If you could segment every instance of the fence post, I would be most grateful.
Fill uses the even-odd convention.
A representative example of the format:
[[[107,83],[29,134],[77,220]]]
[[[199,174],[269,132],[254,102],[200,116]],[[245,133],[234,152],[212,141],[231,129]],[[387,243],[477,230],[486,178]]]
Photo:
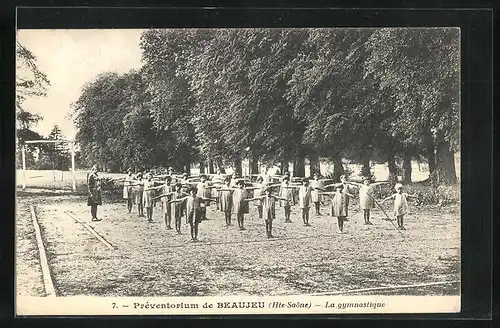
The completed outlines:
[[[74,193],[76,190],[76,181],[75,162],[75,146],[74,142],[71,142],[71,159],[72,177],[72,187]]]
[[[21,148],[22,150],[22,157],[23,175],[23,180],[22,189],[24,190],[26,187],[27,178],[26,175],[26,148],[24,144],[23,144]]]

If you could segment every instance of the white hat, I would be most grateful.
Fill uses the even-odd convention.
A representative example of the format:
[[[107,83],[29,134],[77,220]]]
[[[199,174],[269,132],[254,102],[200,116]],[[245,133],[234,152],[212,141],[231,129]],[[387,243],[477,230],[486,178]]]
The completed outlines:
[[[394,190],[397,190],[403,188],[403,185],[401,183],[397,183],[394,188],[396,189]]]

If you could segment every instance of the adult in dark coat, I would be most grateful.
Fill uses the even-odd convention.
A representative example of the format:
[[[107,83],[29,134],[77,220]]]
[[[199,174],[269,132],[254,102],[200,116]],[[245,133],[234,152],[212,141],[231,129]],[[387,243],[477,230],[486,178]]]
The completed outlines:
[[[101,221],[97,217],[97,206],[102,205],[102,201],[101,186],[100,179],[98,175],[97,166],[93,166],[91,173],[88,178],[88,194],[89,192],[88,198],[87,205],[91,207],[92,221]]]

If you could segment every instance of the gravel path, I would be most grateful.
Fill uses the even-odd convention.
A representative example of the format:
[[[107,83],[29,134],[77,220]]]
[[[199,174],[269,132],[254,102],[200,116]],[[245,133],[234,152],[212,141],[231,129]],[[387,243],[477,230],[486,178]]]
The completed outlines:
[[[395,285],[406,285],[460,279],[460,218],[458,206],[445,208],[413,208],[405,223],[407,230],[402,237],[389,222],[381,220],[383,214],[374,210],[372,226],[364,226],[362,216],[353,205],[350,221],[345,223],[345,234],[338,234],[335,220],[327,216],[316,217],[311,209],[310,227],[305,227],[300,221],[298,208],[292,208],[292,224],[284,223],[282,208],[278,209],[273,234],[277,237],[271,241],[266,238],[264,222],[258,218],[254,206],[244,220],[247,230],[239,231],[236,226],[225,228],[223,215],[212,206],[208,211],[209,220],[200,224],[199,243],[191,243],[187,224],[183,218],[182,236],[165,228],[160,207],[155,208],[154,223],[148,223],[145,218],[138,218],[135,212],[128,214],[124,203],[105,203],[97,212],[102,222],[91,222],[84,197],[63,195],[50,197],[24,196],[18,199],[17,232],[17,277],[18,295],[44,295],[43,286],[28,203],[34,204],[42,232],[57,295],[138,296],[286,295],[348,290]],[[451,284],[412,289],[377,291],[373,294],[402,295],[459,295],[459,284]],[[69,211],[92,227],[117,250],[110,250],[79,223],[75,222],[65,211]]]

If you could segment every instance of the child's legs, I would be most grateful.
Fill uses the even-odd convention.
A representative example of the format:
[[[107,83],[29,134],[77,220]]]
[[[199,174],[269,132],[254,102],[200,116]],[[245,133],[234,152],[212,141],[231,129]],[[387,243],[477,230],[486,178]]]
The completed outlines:
[[[194,226],[194,238],[197,239],[198,233],[198,229],[199,223],[196,223],[195,221]]]
[[[306,215],[306,211],[307,209],[305,208],[303,208],[301,209],[303,222],[305,224],[307,224]]]
[[[194,225],[191,221],[189,224],[190,224],[190,231],[192,239],[196,238],[194,236]]]
[[[244,214],[240,212],[238,212],[237,215],[237,219],[239,227],[242,228],[243,226],[243,218]]]
[[[180,216],[176,216],[175,219],[175,226],[177,231],[180,232],[181,228],[181,218]]]
[[[343,231],[344,217],[340,217],[336,218],[338,219],[338,226],[340,231]]]
[[[309,209],[308,207],[304,209],[305,211],[305,223],[308,224],[309,218]]]
[[[258,209],[259,218],[262,218],[263,212],[262,206],[259,206],[257,207]]]
[[[201,214],[201,218],[203,219],[206,219],[206,207],[202,207],[200,210]]]
[[[91,213],[92,218],[96,218],[97,214],[97,205],[95,204],[91,204],[91,209],[90,207]]]
[[[169,209],[166,214],[165,214],[167,222],[166,222],[169,227],[171,226],[171,212]]]
[[[318,201],[319,202],[314,202],[315,207],[316,211],[316,214],[320,214],[320,202]]]
[[[129,198],[127,200],[127,208],[130,213],[132,209],[132,200],[133,199]]]
[[[366,209],[366,219],[368,223],[370,219],[370,209]]]
[[[288,220],[286,221],[290,220],[291,208],[290,206],[286,206],[284,207],[285,215],[285,220]]]
[[[403,227],[403,215],[398,215],[397,218],[397,222],[399,227]]]

